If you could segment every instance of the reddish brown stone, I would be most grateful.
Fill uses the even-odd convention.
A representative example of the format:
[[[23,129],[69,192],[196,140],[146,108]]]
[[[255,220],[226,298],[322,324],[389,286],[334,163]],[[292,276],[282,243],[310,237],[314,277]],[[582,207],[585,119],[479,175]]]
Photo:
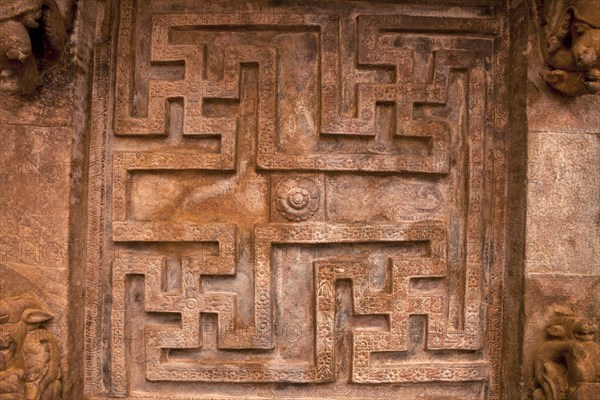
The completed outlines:
[[[81,0],[74,9],[70,0],[10,0],[0,13],[1,48],[0,69],[15,71],[17,86],[0,97],[0,245],[0,398],[41,399],[300,399],[590,399],[596,397],[598,349],[599,168],[600,96],[582,94],[580,77],[593,77],[596,62],[583,50],[597,32],[576,33],[590,0],[267,1]],[[563,13],[571,13],[558,54],[542,50]],[[32,46],[20,60],[11,43]],[[582,54],[588,57],[575,68],[562,62]],[[72,35],[61,56],[44,50],[63,49],[65,31]],[[67,21],[55,32],[50,13]],[[38,366],[48,379],[30,378]],[[553,23],[539,25],[545,14]]]

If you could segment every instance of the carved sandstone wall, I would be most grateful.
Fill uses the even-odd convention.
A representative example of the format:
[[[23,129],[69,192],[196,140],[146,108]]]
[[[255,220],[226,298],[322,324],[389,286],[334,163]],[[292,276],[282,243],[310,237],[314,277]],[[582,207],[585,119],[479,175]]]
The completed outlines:
[[[100,160],[91,172],[95,201],[90,203],[88,254],[102,254],[88,260],[86,389],[89,396],[170,397],[174,389],[187,400],[218,395],[229,397],[392,398],[427,393],[428,397],[494,398],[499,395],[504,217],[506,91],[503,76],[508,45],[503,6],[490,3],[463,7],[385,3],[321,2],[272,4],[264,2],[171,3],[121,1],[105,13],[113,29],[107,38],[113,47],[98,53],[90,157]]]
[[[596,94],[576,97],[563,96],[547,86],[538,72],[544,68],[544,48],[549,44],[543,39],[544,33],[539,24],[531,23],[529,29],[527,112],[528,122],[527,218],[525,246],[525,285],[523,354],[524,382],[527,395],[541,386],[534,376],[535,349],[553,337],[547,331],[556,315],[568,315],[576,320],[589,319],[597,326],[600,321],[599,297],[600,245],[600,96]],[[567,15],[568,24],[577,24],[577,19],[588,21],[577,33],[577,26],[569,25],[568,35],[574,35],[569,52],[575,55],[581,46],[577,47],[577,40],[583,40],[585,35],[592,37],[586,58],[579,61],[577,68],[565,68],[573,70],[598,72],[600,39],[597,21],[600,3],[585,1],[566,1],[562,2],[547,2],[547,6],[557,7],[553,17]],[[596,399],[600,392],[600,376],[596,367],[599,363],[598,349],[579,339],[575,347],[582,354],[587,354],[592,366],[586,366],[586,361],[576,361],[566,353],[559,357],[560,368],[566,368],[571,374],[581,368],[586,378],[569,376],[567,387],[575,391],[565,398],[582,399]],[[583,327],[570,327],[576,336]],[[598,335],[592,335],[592,342],[598,343]]]
[[[78,399],[84,383],[77,376],[83,354],[83,339],[76,328],[83,323],[75,311],[82,304],[83,294],[77,274],[85,227],[81,213],[85,204],[84,155],[86,122],[89,118],[87,111],[86,73],[94,22],[89,20],[92,9],[79,9],[74,25],[72,1],[23,1],[0,2],[0,71],[0,241],[0,314],[8,310],[5,322],[0,315],[0,331],[4,363],[0,367],[0,398],[55,399],[58,391],[35,381],[34,376],[39,375],[40,382],[60,373],[64,399]],[[16,300],[15,296],[29,300]]]
[[[600,199],[600,96],[592,93],[596,82],[595,19],[585,12],[595,0],[260,1],[119,0],[80,0],[73,16],[70,1],[12,0],[0,12],[0,36],[14,40],[1,42],[0,149],[0,398],[67,399],[350,398],[595,400],[598,392],[598,275]],[[64,40],[56,31],[57,11],[70,37],[65,53],[57,52]]]

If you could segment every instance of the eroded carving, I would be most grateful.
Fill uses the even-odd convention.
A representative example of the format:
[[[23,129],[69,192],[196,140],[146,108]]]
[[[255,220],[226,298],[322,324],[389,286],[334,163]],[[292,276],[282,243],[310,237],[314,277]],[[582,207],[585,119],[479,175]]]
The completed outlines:
[[[57,341],[45,324],[53,318],[52,314],[45,310],[39,301],[27,296],[18,296],[0,300],[0,400],[60,400],[62,396],[62,374],[60,364],[60,351]]]
[[[0,91],[7,93],[19,93],[24,94],[33,92],[42,82],[38,64],[43,59],[54,59],[61,55],[67,41],[67,23],[55,0],[8,0],[1,3],[0,10]],[[30,34],[32,30],[41,31],[43,40],[42,49],[38,55],[35,49],[38,45],[32,42]]]
[[[577,400],[594,399],[600,397],[600,345],[595,340],[598,327],[593,321],[576,315],[557,315],[551,320],[546,329],[546,339],[535,349],[534,364],[534,385],[531,398],[535,400]]]
[[[540,22],[544,27],[542,49],[547,67],[539,72],[543,80],[556,90],[568,96],[576,96],[597,93],[600,89],[600,5],[597,0],[538,0],[538,9],[540,13]]]

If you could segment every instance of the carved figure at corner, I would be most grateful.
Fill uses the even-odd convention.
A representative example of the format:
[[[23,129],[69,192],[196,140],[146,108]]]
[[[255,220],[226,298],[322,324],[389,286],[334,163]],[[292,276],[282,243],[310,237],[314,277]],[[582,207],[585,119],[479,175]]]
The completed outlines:
[[[68,38],[65,20],[55,0],[3,0],[0,9],[0,92],[26,94],[34,91],[41,83],[41,79],[30,36],[30,30],[37,29],[41,31],[43,39],[43,52],[41,56],[49,59],[58,57],[62,53]]]
[[[17,296],[0,301],[0,400],[62,400],[62,374],[60,364],[60,352],[58,344],[55,338],[45,325],[53,316],[42,307],[39,302],[32,298],[24,296]]]
[[[600,345],[594,339],[598,328],[595,323],[588,319],[570,315],[557,315],[551,321],[547,328],[547,338],[537,347],[534,357],[534,385],[531,398],[535,400],[590,400],[600,398]]]
[[[544,28],[544,38],[542,42],[542,50],[547,67],[539,72],[543,80],[556,90],[568,96],[576,96],[597,93],[600,89],[600,2],[596,0],[537,0],[540,22]]]

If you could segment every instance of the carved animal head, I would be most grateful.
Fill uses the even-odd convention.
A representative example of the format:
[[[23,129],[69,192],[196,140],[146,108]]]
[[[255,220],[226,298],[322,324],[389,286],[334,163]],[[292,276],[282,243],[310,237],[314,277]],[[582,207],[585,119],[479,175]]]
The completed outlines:
[[[552,319],[547,329],[547,334],[550,339],[568,340],[593,341],[598,328],[594,322],[586,318],[582,318],[575,316],[557,316]]]
[[[23,343],[28,332],[32,331],[40,327],[40,325],[52,319],[54,316],[44,309],[36,300],[26,297],[17,296],[0,301],[0,352],[7,369],[12,368],[23,369],[24,363],[21,353]]]
[[[562,313],[554,316],[546,327],[547,338],[537,346],[534,358],[534,381],[531,398],[535,400],[550,400],[596,398],[595,396],[591,396],[589,390],[595,387],[596,383],[600,381],[600,367],[598,363],[600,356],[600,345],[594,341],[598,327],[592,320],[569,314]],[[574,396],[577,392],[584,397]]]
[[[60,364],[60,353],[55,339],[51,332],[43,325],[54,316],[45,310],[39,302],[32,298],[25,296],[18,296],[0,300],[0,399],[49,400],[60,400],[62,388]]]
[[[596,0],[546,0],[546,5],[542,19],[543,23],[547,24],[544,53],[545,60],[549,67],[541,72],[541,76],[550,86],[567,95],[572,96],[595,93],[600,91],[600,3]]]
[[[0,9],[0,91],[11,93],[29,93],[33,91],[42,83],[38,69],[38,63],[34,57],[30,34],[30,29],[39,29],[41,33],[43,54],[39,57],[48,58],[54,58],[59,56],[62,52],[67,40],[66,23],[55,0],[3,0]]]

